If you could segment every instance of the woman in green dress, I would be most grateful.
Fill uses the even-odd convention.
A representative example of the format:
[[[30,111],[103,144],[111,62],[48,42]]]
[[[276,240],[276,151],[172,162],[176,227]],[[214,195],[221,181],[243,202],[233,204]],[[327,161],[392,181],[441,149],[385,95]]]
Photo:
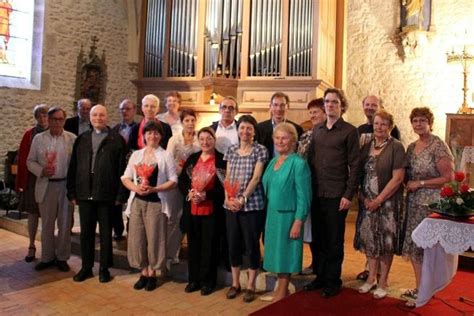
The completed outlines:
[[[274,145],[278,155],[269,164],[262,179],[267,201],[267,215],[265,233],[264,269],[278,274],[278,285],[274,293],[272,301],[277,301],[289,295],[288,289],[290,274],[300,272],[302,265],[303,241],[303,231],[302,227],[310,207],[311,199],[311,179],[309,167],[304,159],[294,152],[297,144],[297,131],[291,124],[281,123],[274,129],[273,136]]]

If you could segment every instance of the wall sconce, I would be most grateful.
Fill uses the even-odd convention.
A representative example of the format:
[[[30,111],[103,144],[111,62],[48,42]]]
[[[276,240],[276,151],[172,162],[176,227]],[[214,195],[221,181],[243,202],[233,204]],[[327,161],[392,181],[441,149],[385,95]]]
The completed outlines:
[[[468,107],[467,100],[467,93],[468,89],[467,84],[468,80],[468,66],[474,59],[474,55],[468,53],[466,44],[465,46],[464,44],[462,52],[455,52],[454,48],[453,46],[452,51],[447,53],[447,62],[449,63],[460,62],[463,68],[463,103],[457,113],[467,114],[471,113],[472,109]]]

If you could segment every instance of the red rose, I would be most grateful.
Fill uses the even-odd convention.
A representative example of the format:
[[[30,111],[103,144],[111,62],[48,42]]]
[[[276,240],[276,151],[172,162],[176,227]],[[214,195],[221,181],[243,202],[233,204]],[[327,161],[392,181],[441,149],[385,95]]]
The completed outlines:
[[[454,175],[456,181],[458,182],[462,182],[465,178],[465,174],[461,171],[456,171]]]
[[[462,183],[460,186],[460,192],[463,193],[468,193],[470,188],[468,184],[466,183]]]
[[[446,197],[450,197],[454,195],[454,190],[449,186],[443,186],[440,193],[441,197],[445,198]]]

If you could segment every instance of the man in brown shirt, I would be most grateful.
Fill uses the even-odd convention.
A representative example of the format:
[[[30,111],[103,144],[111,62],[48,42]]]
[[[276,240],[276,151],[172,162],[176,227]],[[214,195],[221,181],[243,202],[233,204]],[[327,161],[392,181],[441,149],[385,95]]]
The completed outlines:
[[[341,116],[346,112],[348,105],[342,90],[330,88],[325,91],[324,98],[325,110],[327,117],[326,121],[315,126],[308,154],[308,161],[312,170],[314,203],[311,213],[312,219],[312,235],[315,242],[316,258],[316,270],[317,278],[305,286],[305,290],[311,290],[322,289],[321,296],[327,298],[337,294],[342,284],[340,276],[344,253],[344,243],[345,221],[353,197],[358,186],[359,150],[359,136],[356,127],[344,121]]]

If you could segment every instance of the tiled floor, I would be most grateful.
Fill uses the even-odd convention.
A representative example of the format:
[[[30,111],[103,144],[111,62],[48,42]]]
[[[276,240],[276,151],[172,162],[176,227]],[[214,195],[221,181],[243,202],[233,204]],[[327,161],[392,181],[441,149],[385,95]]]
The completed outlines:
[[[239,298],[230,301],[225,298],[226,289],[222,288],[209,296],[203,298],[199,293],[187,294],[183,292],[185,284],[173,281],[167,282],[153,292],[136,291],[131,289],[138,275],[122,270],[113,269],[114,280],[107,284],[100,284],[96,278],[90,279],[82,283],[74,283],[71,278],[80,267],[80,259],[74,255],[69,262],[73,271],[64,273],[54,269],[38,272],[33,269],[35,263],[27,263],[23,261],[28,243],[25,237],[0,229],[0,315],[13,315],[90,314],[109,314],[120,315],[143,314],[192,315],[200,314],[211,315],[219,314],[232,315],[244,315],[259,309],[268,304],[257,300],[247,305]],[[343,268],[343,278],[345,286],[355,287],[361,284],[353,280],[363,266],[365,256],[352,250],[352,239],[354,232],[353,218],[349,216],[346,234],[346,255]],[[391,295],[398,296],[401,289],[413,286],[414,279],[410,264],[396,257],[391,274]],[[304,265],[309,262],[309,250],[305,247]]]

